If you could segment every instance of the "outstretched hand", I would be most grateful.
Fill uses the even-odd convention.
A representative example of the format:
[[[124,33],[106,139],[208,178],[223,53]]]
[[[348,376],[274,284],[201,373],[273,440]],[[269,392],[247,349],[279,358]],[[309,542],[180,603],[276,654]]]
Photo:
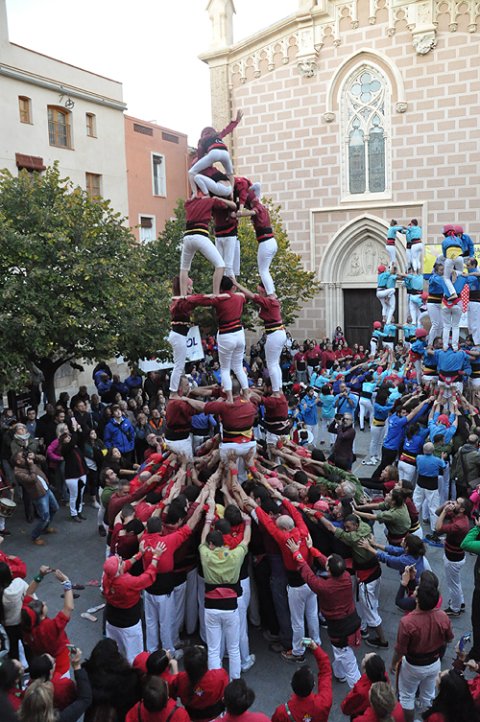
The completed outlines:
[[[286,545],[289,550],[293,553],[298,552],[300,548],[300,544],[297,542],[292,538],[291,538],[286,541]]]

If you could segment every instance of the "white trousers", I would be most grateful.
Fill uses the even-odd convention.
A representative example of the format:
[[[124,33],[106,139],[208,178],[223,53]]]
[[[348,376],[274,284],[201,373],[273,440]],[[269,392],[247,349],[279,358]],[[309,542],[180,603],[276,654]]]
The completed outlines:
[[[418,486],[417,484],[413,493],[413,501],[418,511],[420,511],[425,500],[427,503],[429,512],[431,529],[434,533],[436,522],[438,518],[435,513],[440,504],[440,500],[438,488],[434,490],[428,490]]]
[[[192,636],[196,629],[199,617],[198,608],[198,601],[197,597],[198,591],[198,573],[196,567],[187,573],[186,592],[186,602],[185,627],[187,635]]]
[[[387,323],[390,323],[394,313],[395,309],[396,302],[395,295],[395,288],[391,289],[381,289],[376,291],[376,295],[381,304],[382,310],[382,317],[385,317]]]
[[[464,265],[464,261],[462,255],[454,259],[445,258],[444,265],[444,278],[443,276],[444,283],[450,295],[457,294],[451,280],[451,277],[454,270],[461,274],[463,270]]]
[[[375,356],[376,356],[378,347],[378,341],[371,339],[370,342],[370,355]]]
[[[462,307],[461,303],[458,303],[450,308],[441,305],[441,313],[443,324],[443,346],[446,347],[449,345],[450,332],[451,334],[451,341],[453,350],[458,350],[459,336],[460,330],[459,325],[462,314]]]
[[[70,514],[73,518],[83,511],[83,498],[86,482],[86,474],[79,477],[70,478],[64,479],[69,492],[69,504]]]
[[[230,679],[239,679],[241,674],[240,647],[239,649],[240,635],[239,609],[231,610],[205,609],[205,620],[206,638],[208,649],[208,665],[209,669],[218,669],[222,667],[221,651],[225,648],[229,659],[229,671]]]
[[[275,255],[276,255],[278,248],[276,240],[273,238],[258,243],[257,260],[259,274],[267,294],[275,293],[275,286],[269,269]]]
[[[173,591],[173,598],[175,613],[173,621],[173,630],[172,634],[175,646],[180,640],[180,632],[183,627],[185,620],[186,602],[187,580],[181,584],[176,586]]]
[[[238,599],[238,607],[240,622],[240,638],[239,642],[241,662],[242,666],[246,664],[250,655],[248,632],[248,626],[247,615],[251,597],[251,592],[250,577],[240,580],[240,582],[242,589],[242,594]]]
[[[418,273],[422,271],[423,249],[423,243],[416,243],[412,244],[411,251],[411,265],[414,273]]]
[[[165,439],[165,443],[168,449],[172,451],[176,454],[184,454],[188,460],[193,460],[192,439],[190,435],[187,439],[179,440],[169,440]]]
[[[106,625],[106,637],[115,640],[121,653],[122,653],[131,665],[137,655],[144,651],[143,634],[141,620],[131,627],[122,628],[111,625],[107,620]]]
[[[399,460],[398,465],[399,479],[404,480],[411,481],[415,481],[417,474],[416,465],[407,463],[408,462],[400,461]]]
[[[410,294],[407,296],[408,300],[408,305],[409,313],[412,319],[412,322],[415,326],[420,327],[420,321],[419,319],[421,311],[420,312],[421,300],[421,296],[417,295]],[[420,299],[420,302],[416,302],[412,299]]]
[[[187,337],[172,330],[169,334],[168,339],[173,351],[173,363],[174,365],[171,374],[169,387],[171,392],[178,392],[181,376],[184,374],[187,351]]]
[[[203,642],[206,642],[205,612],[205,582],[204,577],[198,574],[197,579],[197,599],[198,603],[199,623],[199,633],[201,638]]]
[[[279,392],[282,388],[282,374],[280,366],[280,357],[286,342],[286,331],[282,329],[266,335],[265,350],[266,363],[269,374],[273,392]]]
[[[396,264],[396,246],[394,245],[387,245],[386,243],[385,248],[387,255],[388,253],[390,265],[395,264]]]
[[[435,338],[440,337],[443,327],[443,322],[441,312],[441,304],[431,303],[427,303],[427,309],[429,317],[430,317],[431,325],[430,331],[428,337],[428,344],[432,344]]]
[[[480,344],[480,301],[471,301],[470,299],[468,306],[468,327],[473,339],[475,345]]]
[[[231,183],[226,183],[215,181],[211,177],[200,174],[196,174],[194,177],[194,182],[204,195],[212,194],[223,198],[230,198],[232,191]]]
[[[224,391],[231,391],[232,387],[231,374],[232,370],[239,382],[242,389],[248,389],[248,379],[243,366],[245,347],[245,334],[243,329],[232,333],[217,334],[217,341],[219,360],[221,368],[221,378]]]
[[[215,268],[223,268],[225,264],[218,250],[208,237],[200,234],[185,235],[183,239],[180,266],[180,270],[189,271],[194,257],[198,250]]]
[[[359,402],[359,419],[360,427],[363,431],[365,424],[365,420],[367,417],[371,425],[373,418],[373,407],[371,399],[360,397]]]
[[[174,627],[175,617],[175,609],[174,596],[173,592],[169,594],[157,595],[146,592],[144,594],[144,603],[147,651],[152,652],[162,647],[173,654],[175,651]]]
[[[367,627],[376,628],[382,624],[382,619],[379,614],[378,610],[379,606],[379,601],[380,585],[381,577],[367,584],[358,582],[358,600],[357,605],[358,613],[361,618],[363,629]]]
[[[312,640],[321,645],[319,629],[318,602],[316,594],[309,588],[307,584],[303,584],[301,587],[295,587],[287,586],[287,594],[291,620],[292,632],[292,650],[294,655],[301,656],[305,653],[301,642],[305,635],[305,625],[304,620],[307,619],[308,635]]]
[[[381,450],[386,430],[386,426],[378,426],[372,425],[371,430],[369,453],[371,458],[381,458]]]
[[[227,175],[233,175],[233,165],[228,150],[220,149],[212,149],[195,163],[188,171],[190,177],[194,177],[194,176],[215,163],[220,162],[223,166]]]
[[[323,442],[325,436],[331,445],[335,442],[336,435],[328,432],[328,427],[333,419],[331,418],[320,418],[319,426],[320,424],[319,442]]]
[[[238,241],[237,236],[227,236],[225,237],[216,237],[215,242],[216,247],[218,250],[224,261],[225,267],[225,275],[230,276],[235,275],[234,267],[235,263],[235,255]]]
[[[418,705],[419,711],[425,711],[430,705],[435,696],[435,688],[436,678],[441,668],[441,662],[438,660],[432,664],[423,666],[410,665],[404,657],[402,657],[400,671],[398,678],[398,686],[399,700],[403,709],[408,710],[414,710],[417,691],[419,692],[418,699]]]
[[[447,461],[447,467],[443,470],[443,474],[439,476],[439,493],[440,505],[443,505],[446,501],[450,499],[450,465]]]
[[[448,589],[449,597],[449,602],[448,606],[454,611],[459,612],[463,603],[464,605],[464,596],[461,581],[461,573],[466,561],[466,559],[459,561],[450,561],[444,555],[444,563],[445,581]]]
[[[356,658],[352,648],[347,646],[341,648],[332,645],[333,657],[333,661],[332,666],[334,674],[338,679],[342,679],[346,678],[349,687],[352,688],[361,676]]]

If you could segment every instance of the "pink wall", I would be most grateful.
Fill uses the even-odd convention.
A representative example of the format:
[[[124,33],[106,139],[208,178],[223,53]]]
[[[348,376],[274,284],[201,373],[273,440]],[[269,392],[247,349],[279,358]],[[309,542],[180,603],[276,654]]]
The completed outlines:
[[[135,118],[125,115],[125,129],[129,214],[129,221],[136,238],[139,239],[139,228],[134,228],[139,224],[139,215],[156,216],[156,236],[163,231],[165,223],[172,216],[178,199],[185,199],[187,195],[187,181],[188,147],[186,134]],[[152,171],[152,153],[163,155],[165,159],[166,175],[166,197],[153,196]],[[133,130],[135,126],[151,130],[151,135]],[[164,138],[165,134],[178,138],[178,143]]]

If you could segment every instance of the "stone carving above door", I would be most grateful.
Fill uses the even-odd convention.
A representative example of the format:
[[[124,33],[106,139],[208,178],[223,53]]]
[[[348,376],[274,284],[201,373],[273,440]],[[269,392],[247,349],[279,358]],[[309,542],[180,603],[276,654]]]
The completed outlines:
[[[361,243],[355,246],[345,258],[345,271],[343,275],[344,280],[353,280],[358,281],[365,277],[365,280],[370,280],[377,275],[377,268],[379,264],[388,264],[388,257],[384,249],[380,243],[372,238],[368,238]]]

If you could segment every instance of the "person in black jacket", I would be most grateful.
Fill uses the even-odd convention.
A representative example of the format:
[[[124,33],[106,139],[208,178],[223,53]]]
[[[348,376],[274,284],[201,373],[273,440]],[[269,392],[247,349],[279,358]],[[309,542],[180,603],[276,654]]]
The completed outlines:
[[[87,478],[87,469],[83,455],[80,449],[77,445],[77,435],[75,431],[71,433],[62,434],[59,438],[59,453],[65,460],[65,482],[69,492],[70,520],[79,523],[87,518],[82,514],[83,508],[83,496]]]

